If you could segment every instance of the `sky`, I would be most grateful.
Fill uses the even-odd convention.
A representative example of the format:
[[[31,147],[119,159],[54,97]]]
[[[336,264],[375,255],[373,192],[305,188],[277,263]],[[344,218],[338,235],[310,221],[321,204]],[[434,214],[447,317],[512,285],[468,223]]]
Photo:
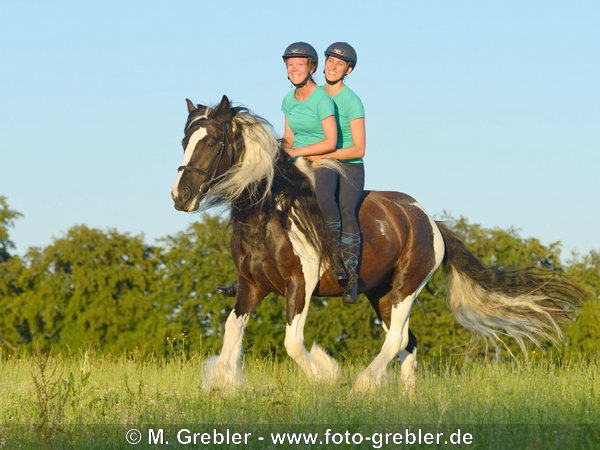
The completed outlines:
[[[310,42],[320,54],[333,41],[348,41],[358,52],[358,64],[346,82],[362,99],[366,110],[367,150],[365,161],[367,189],[403,191],[413,196],[436,218],[446,213],[489,228],[516,228],[523,238],[536,237],[545,245],[561,241],[564,256],[600,249],[597,226],[600,221],[598,174],[600,162],[600,3],[596,1],[350,1],[341,2],[227,1],[83,1],[7,0],[0,2],[0,194],[7,197],[10,208],[24,214],[9,232],[21,255],[30,247],[46,247],[76,224],[142,236],[149,243],[184,230],[202,215],[176,212],[169,194],[182,158],[181,140],[187,113],[185,97],[206,105],[218,104],[223,94],[270,121],[279,137],[283,133],[282,97],[291,89],[281,57],[286,45],[299,40]],[[323,83],[321,59],[316,80]]]

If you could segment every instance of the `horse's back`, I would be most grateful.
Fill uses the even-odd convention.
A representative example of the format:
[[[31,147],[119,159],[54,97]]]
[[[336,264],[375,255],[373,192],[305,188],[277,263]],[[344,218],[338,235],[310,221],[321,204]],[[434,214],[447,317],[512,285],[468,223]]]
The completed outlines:
[[[414,227],[429,220],[429,216],[414,198],[404,193],[391,191],[365,191],[358,215],[363,241],[369,241],[380,237],[388,240],[396,238],[397,242],[389,242],[399,249],[411,231],[418,231]]]
[[[361,291],[366,291],[385,284],[390,284],[394,273],[399,270],[409,273],[416,269],[411,266],[416,263],[426,265],[432,260],[433,246],[433,236],[432,227],[435,226],[429,216],[414,198],[404,193],[391,191],[365,191],[358,215],[362,238],[362,247],[360,269]],[[322,279],[320,294],[332,295],[334,290],[339,290],[337,283]],[[419,262],[409,255],[420,254]]]
[[[390,202],[394,203],[398,205],[408,205],[413,204],[417,202],[413,197],[405,193],[396,191],[383,191],[365,190],[363,196],[363,203],[368,200],[370,202]]]

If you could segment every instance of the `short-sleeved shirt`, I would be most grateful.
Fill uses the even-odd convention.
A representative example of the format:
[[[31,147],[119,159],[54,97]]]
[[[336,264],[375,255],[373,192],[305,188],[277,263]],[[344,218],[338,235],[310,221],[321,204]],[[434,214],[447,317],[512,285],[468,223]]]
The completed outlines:
[[[302,101],[296,100],[294,96],[295,90],[293,90],[286,95],[282,102],[282,110],[288,121],[288,126],[294,133],[294,147],[298,148],[307,146],[323,140],[325,137],[322,124],[322,120],[335,114],[334,102],[330,96],[326,93],[322,87],[316,87],[309,97]]]
[[[363,104],[358,95],[347,86],[344,86],[340,92],[331,97],[335,104],[335,110],[337,129],[337,141],[336,148],[341,149],[347,148],[354,145],[351,132],[350,123],[356,119],[365,117],[364,108]],[[344,160],[344,162],[355,163],[363,163],[362,157],[349,160]]]

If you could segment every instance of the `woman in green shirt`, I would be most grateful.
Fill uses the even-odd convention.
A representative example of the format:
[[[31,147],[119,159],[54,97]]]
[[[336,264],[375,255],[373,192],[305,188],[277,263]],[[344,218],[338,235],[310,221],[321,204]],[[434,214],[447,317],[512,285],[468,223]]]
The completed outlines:
[[[337,127],[337,136],[336,149],[325,154],[308,156],[314,163],[324,158],[333,158],[343,162],[346,175],[342,176],[333,170],[326,168],[318,168],[316,172],[316,189],[319,205],[336,239],[340,246],[347,279],[346,287],[343,299],[345,303],[357,303],[357,294],[358,268],[361,245],[361,237],[358,219],[358,209],[362,200],[365,178],[363,161],[366,145],[365,116],[362,101],[344,82],[345,77],[352,72],[357,62],[357,54],[352,46],[344,42],[335,42],[329,46],[325,52],[326,59],[324,72],[326,80],[324,89],[334,102]],[[343,279],[345,274],[339,273],[338,278]],[[339,195],[336,203],[336,191]]]
[[[324,90],[316,84],[312,77],[318,65],[318,57],[316,51],[311,45],[304,42],[296,42],[287,47],[283,55],[288,77],[295,88],[285,96],[282,102],[282,108],[285,118],[285,124],[283,140],[284,149],[293,158],[325,154],[335,150],[337,136],[334,103]]]
[[[288,78],[294,87],[284,98],[282,102],[282,108],[285,118],[284,135],[282,141],[283,148],[292,159],[325,154],[333,152],[336,148],[337,136],[337,129],[334,102],[324,89],[316,84],[312,76],[318,67],[318,55],[313,46],[305,42],[295,42],[288,46],[282,55],[286,68]],[[228,286],[219,286],[216,291],[229,295],[235,295],[236,287],[235,284]],[[336,196],[334,192],[326,195]]]

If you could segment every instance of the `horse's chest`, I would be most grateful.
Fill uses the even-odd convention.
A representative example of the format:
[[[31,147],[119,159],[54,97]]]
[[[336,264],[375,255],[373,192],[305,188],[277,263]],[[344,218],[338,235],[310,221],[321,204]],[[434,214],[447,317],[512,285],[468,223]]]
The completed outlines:
[[[246,278],[255,280],[264,285],[270,285],[273,290],[280,293],[285,292],[287,285],[291,279],[303,277],[307,285],[318,283],[320,257],[317,251],[292,220],[289,220],[287,229],[283,228],[278,220],[267,223],[263,233],[251,233],[247,228],[235,230],[232,239],[232,246],[233,256],[240,273]]]
[[[300,268],[305,281],[306,287],[312,291],[319,281],[321,258],[317,250],[309,241],[304,233],[298,228],[293,220],[291,220],[291,226],[287,233],[294,255],[300,260]]]

